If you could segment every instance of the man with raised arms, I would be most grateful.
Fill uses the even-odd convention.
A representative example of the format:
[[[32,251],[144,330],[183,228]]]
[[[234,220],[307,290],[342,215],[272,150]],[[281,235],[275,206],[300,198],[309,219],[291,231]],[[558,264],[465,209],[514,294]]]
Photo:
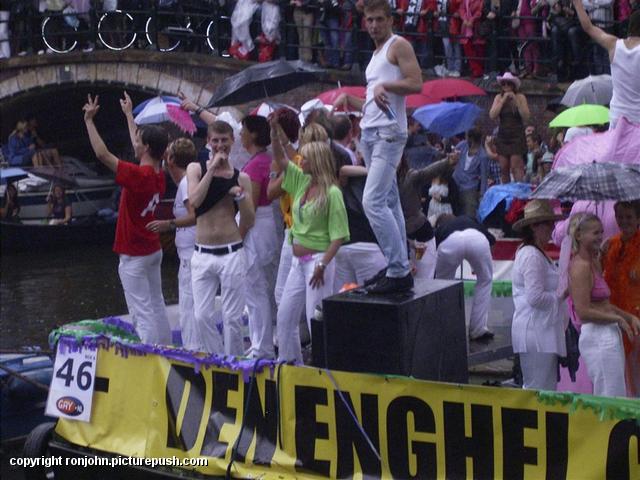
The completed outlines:
[[[189,164],[187,169],[188,195],[196,214],[196,242],[191,267],[195,320],[199,336],[199,345],[188,345],[187,348],[206,352],[241,356],[244,352],[243,337],[241,331],[241,317],[245,306],[244,281],[247,268],[242,239],[254,223],[255,215],[252,201],[251,182],[248,176],[233,168],[229,162],[229,154],[233,141],[233,128],[224,121],[214,121],[208,128],[208,142],[211,149],[210,159]],[[224,342],[214,322],[215,299],[220,285],[224,335]],[[240,214],[239,225],[235,219],[237,210]]]
[[[368,172],[363,198],[364,210],[388,264],[386,269],[365,283],[368,292],[378,294],[408,291],[414,286],[408,259],[405,227],[396,178],[396,170],[401,158],[407,139],[407,126],[405,96],[420,92],[422,85],[421,72],[412,46],[408,41],[392,33],[393,19],[388,0],[364,0],[364,11],[366,27],[376,47],[366,71],[367,87],[366,101],[347,95],[342,100],[363,111],[361,123],[361,147]]]
[[[158,233],[149,231],[145,226],[154,219],[154,212],[165,190],[165,179],[161,164],[168,142],[167,133],[160,126],[146,125],[138,128],[134,122],[131,98],[124,91],[124,98],[119,101],[126,118],[135,156],[139,161],[139,165],[120,160],[108,150],[94,123],[94,118],[99,109],[98,98],[89,96],[83,108],[85,122],[91,145],[99,161],[116,174],[116,182],[122,189],[113,250],[120,255],[118,270],[128,309],[139,337],[146,344],[171,344],[171,334],[161,287],[161,271],[162,251]]]

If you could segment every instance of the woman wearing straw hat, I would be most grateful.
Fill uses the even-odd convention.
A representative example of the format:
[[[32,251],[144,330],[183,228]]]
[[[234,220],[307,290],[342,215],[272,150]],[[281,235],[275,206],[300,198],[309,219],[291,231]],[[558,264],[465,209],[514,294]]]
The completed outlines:
[[[518,92],[521,81],[508,71],[504,75],[496,77],[501,88],[501,92],[494,99],[489,115],[492,120],[499,120],[499,127],[495,143],[501,169],[501,183],[509,183],[511,174],[517,183],[524,180],[524,165],[523,154],[527,151],[524,125],[528,122],[530,115],[528,104],[525,95]]]
[[[514,224],[513,229],[523,233],[524,239],[522,246],[517,250],[512,275],[513,300],[515,307],[512,326],[512,343],[514,353],[519,353],[523,377],[523,388],[532,389],[555,390],[557,383],[557,372],[558,356],[566,355],[564,324],[561,306],[563,298],[556,293],[559,279],[558,269],[544,251],[546,244],[550,241],[555,222],[563,217],[554,213],[549,203],[544,200],[533,200],[526,205],[523,218]]]

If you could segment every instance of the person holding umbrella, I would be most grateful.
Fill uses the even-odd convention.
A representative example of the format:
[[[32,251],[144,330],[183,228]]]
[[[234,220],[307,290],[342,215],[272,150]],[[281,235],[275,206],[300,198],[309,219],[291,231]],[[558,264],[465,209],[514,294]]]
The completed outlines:
[[[591,38],[595,42],[607,51],[611,64],[611,74],[613,85],[613,94],[610,105],[610,129],[614,129],[620,117],[625,116],[631,123],[640,123],[640,83],[638,79],[640,75],[640,10],[636,10],[629,18],[627,38],[620,39],[593,24],[586,11],[581,0],[572,0],[582,28]]]
[[[527,151],[524,125],[528,122],[530,115],[528,104],[525,95],[519,92],[520,80],[509,72],[497,78],[501,91],[494,99],[489,115],[492,120],[499,120],[499,127],[495,142],[501,168],[501,183],[509,183],[511,175],[516,182],[523,182],[525,172],[523,154]]]

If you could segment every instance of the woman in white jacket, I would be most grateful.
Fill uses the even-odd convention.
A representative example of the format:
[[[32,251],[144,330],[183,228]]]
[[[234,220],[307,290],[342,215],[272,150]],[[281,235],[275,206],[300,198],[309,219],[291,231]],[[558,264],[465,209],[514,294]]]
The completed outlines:
[[[512,341],[514,353],[519,353],[523,377],[523,387],[529,389],[555,390],[557,383],[557,370],[558,356],[566,355],[564,330],[565,326],[561,307],[563,298],[557,294],[559,276],[558,269],[544,251],[544,247],[550,241],[555,222],[563,217],[554,213],[549,203],[543,200],[533,200],[525,207],[524,218],[514,224],[514,229],[524,233],[524,242],[516,254],[512,276],[513,299],[515,307],[512,328]]]

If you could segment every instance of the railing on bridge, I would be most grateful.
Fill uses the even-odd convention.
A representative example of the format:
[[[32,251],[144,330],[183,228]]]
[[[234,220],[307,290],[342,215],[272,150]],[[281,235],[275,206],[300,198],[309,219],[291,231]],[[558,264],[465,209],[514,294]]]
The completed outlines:
[[[365,67],[372,53],[373,45],[356,10],[342,10],[342,16],[331,16],[327,13],[330,3],[320,3],[326,7],[315,8],[312,26],[296,24],[291,8],[280,8],[281,16],[275,42],[263,36],[259,9],[252,17],[248,30],[250,36],[258,41],[257,49],[247,54],[232,43],[231,10],[217,1],[202,0],[197,2],[151,2],[148,9],[104,11],[95,7],[84,13],[67,10],[56,12],[19,12],[20,17],[2,21],[14,27],[8,42],[18,54],[44,52],[65,53],[78,49],[90,50],[95,47],[116,50],[131,48],[151,49],[165,52],[176,51],[197,52],[265,61],[276,57],[297,58],[301,56],[331,68],[349,69],[354,65]],[[606,52],[590,42],[575,19],[562,23],[553,20],[558,16],[499,16],[498,10],[492,9],[475,23],[470,38],[451,25],[459,20],[448,15],[445,21],[430,12],[414,21],[408,20],[407,13],[395,14],[394,29],[413,43],[422,68],[430,73],[458,75],[467,61],[472,76],[509,69],[518,74],[545,76],[561,73],[564,77],[575,77],[590,73],[608,73],[609,64]],[[625,25],[613,23],[607,26],[612,31],[621,30]],[[174,3],[169,8],[161,7],[161,3]],[[311,43],[300,46],[300,38]],[[146,2],[132,1],[139,6]],[[588,54],[590,61],[583,61]]]

